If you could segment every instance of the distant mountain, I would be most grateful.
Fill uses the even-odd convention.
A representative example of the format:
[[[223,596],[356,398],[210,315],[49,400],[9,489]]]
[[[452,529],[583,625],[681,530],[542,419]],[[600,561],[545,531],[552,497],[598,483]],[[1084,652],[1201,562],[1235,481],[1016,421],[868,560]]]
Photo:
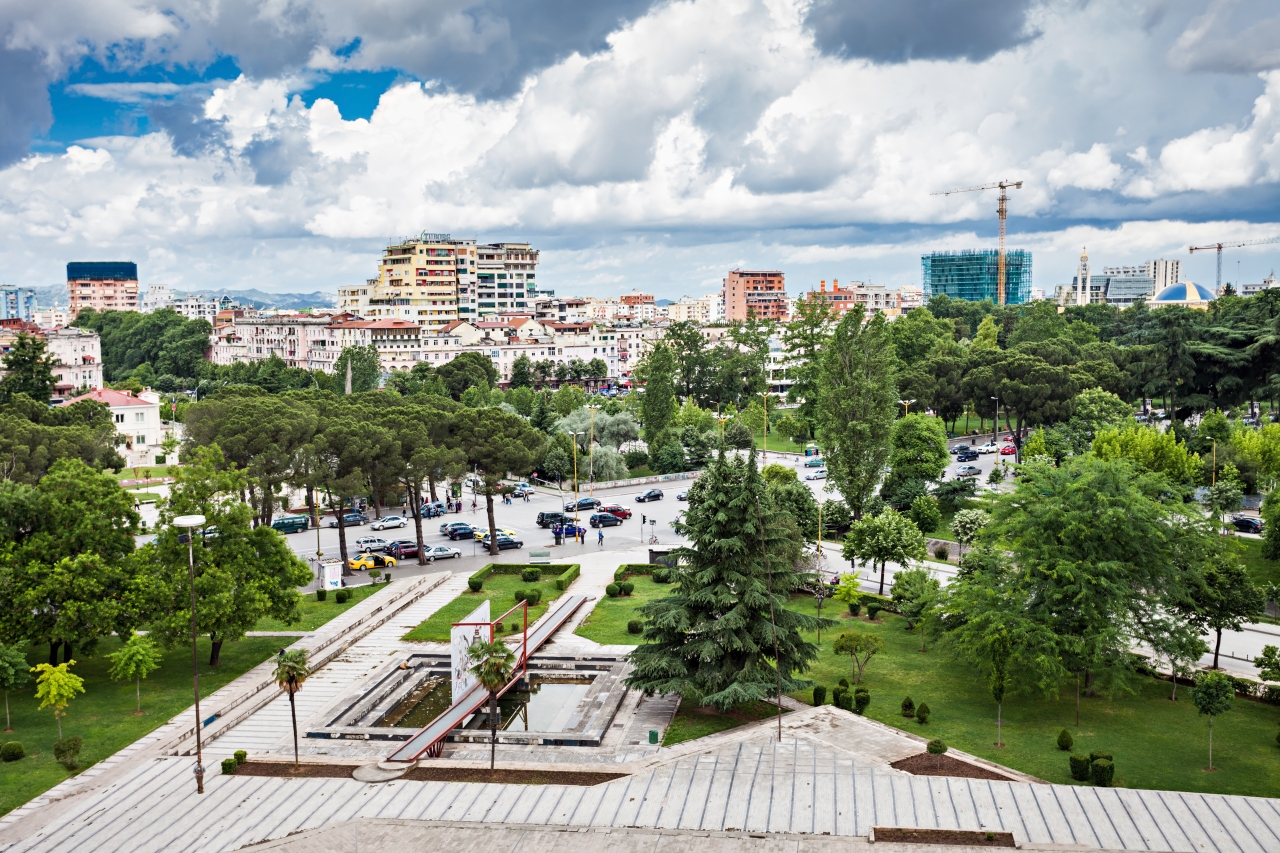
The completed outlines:
[[[227,296],[247,308],[279,308],[286,309],[329,308],[334,307],[337,295],[318,291],[306,294],[294,293],[269,293],[254,289],[243,290],[207,289],[181,291],[174,289],[174,297],[183,297],[189,293],[215,299]]]

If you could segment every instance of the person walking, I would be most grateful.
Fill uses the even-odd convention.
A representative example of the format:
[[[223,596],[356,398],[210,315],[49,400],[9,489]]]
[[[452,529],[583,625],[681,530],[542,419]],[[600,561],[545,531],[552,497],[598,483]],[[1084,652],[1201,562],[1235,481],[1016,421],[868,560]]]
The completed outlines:
[[[598,532],[598,547],[603,548],[604,536],[603,531],[601,528]]]

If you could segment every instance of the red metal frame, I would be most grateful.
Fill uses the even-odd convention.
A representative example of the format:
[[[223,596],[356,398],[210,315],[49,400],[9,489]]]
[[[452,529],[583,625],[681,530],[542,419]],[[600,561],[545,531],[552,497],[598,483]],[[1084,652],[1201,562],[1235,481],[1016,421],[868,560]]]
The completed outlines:
[[[491,641],[497,635],[495,625],[519,608],[522,612],[522,639],[519,658],[516,665],[521,675],[527,675],[528,645],[528,601],[521,601],[504,613],[490,622],[463,622],[451,623],[451,627],[463,627],[488,625],[490,629],[490,635]],[[505,694],[516,682],[515,674],[513,670],[513,679],[497,694],[498,698]]]

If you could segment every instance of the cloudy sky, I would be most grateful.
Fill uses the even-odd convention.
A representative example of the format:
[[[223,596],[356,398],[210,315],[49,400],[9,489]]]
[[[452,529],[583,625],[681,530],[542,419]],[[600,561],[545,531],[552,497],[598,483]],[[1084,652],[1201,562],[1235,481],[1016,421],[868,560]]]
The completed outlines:
[[[1036,287],[1069,281],[1083,244],[1096,266],[1181,257],[1190,279],[1213,284],[1213,253],[1187,255],[1190,243],[1280,237],[1280,7],[1272,0],[822,0],[311,0],[0,0],[0,282],[29,285],[59,283],[69,260],[136,260],[144,283],[291,291],[329,290],[370,277],[385,241],[425,229],[485,240],[529,240],[544,250],[540,279],[563,294],[612,294],[638,287],[668,298],[713,291],[732,266],[783,269],[792,293],[832,278],[916,285],[922,251],[995,245],[996,192],[933,197],[930,192],[1007,178],[1026,182],[1010,199],[1010,246],[1032,249]],[[1227,252],[1223,279],[1256,281],[1280,265],[1280,244]]]

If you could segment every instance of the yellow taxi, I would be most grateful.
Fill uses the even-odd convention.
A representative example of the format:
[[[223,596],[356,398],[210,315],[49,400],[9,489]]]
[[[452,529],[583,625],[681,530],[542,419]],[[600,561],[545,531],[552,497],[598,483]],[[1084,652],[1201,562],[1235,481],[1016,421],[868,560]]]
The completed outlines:
[[[370,553],[365,553],[350,561],[351,570],[383,569],[396,566],[397,562],[393,557]]]
[[[480,541],[484,540],[487,536],[489,532],[488,527],[482,528],[473,528],[473,535],[475,540]],[[506,535],[514,538],[518,536],[516,532],[510,529],[498,527],[495,532],[499,535]]]

